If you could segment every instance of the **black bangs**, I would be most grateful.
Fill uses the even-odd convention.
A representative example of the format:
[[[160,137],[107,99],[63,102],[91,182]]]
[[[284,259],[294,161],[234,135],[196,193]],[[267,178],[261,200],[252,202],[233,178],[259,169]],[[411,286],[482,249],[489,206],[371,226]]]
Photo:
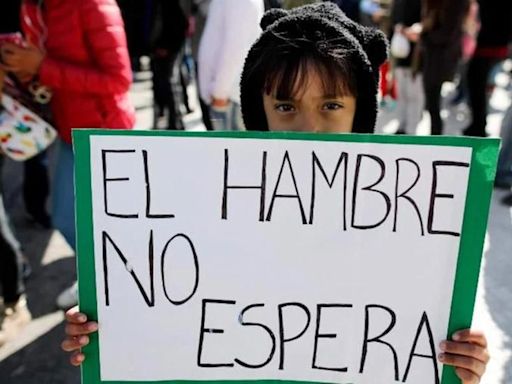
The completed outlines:
[[[295,99],[304,92],[308,84],[307,76],[311,73],[316,73],[322,81],[324,95],[329,96],[358,96],[355,72],[347,60],[340,58],[333,60],[333,57],[324,57],[318,54],[310,55],[302,51],[291,54],[281,55],[279,54],[270,56],[266,58],[266,78],[264,79],[262,92],[275,97],[279,100],[290,100]]]

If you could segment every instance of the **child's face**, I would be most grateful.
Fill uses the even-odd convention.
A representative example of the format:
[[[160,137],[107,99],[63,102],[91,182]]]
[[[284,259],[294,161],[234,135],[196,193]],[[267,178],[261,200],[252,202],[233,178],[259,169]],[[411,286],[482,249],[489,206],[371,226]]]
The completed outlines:
[[[264,92],[263,97],[264,108],[268,125],[270,131],[291,131],[306,132],[329,133],[347,133],[352,131],[352,126],[356,109],[356,98],[350,95],[325,95],[321,79],[316,72],[312,70],[304,77],[307,85],[303,87],[304,91],[297,95],[291,100],[276,100],[274,91],[270,96]]]

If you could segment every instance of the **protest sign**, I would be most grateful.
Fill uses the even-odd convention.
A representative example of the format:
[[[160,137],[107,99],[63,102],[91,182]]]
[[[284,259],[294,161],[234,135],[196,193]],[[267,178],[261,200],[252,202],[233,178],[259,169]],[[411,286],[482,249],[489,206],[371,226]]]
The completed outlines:
[[[84,383],[263,382],[374,383],[454,384],[458,382],[451,367],[443,367],[436,359],[439,343],[455,330],[470,327],[498,148],[498,139],[272,133],[206,133],[75,130],[78,266],[81,310],[99,322],[99,331],[84,350],[87,356],[82,372]]]

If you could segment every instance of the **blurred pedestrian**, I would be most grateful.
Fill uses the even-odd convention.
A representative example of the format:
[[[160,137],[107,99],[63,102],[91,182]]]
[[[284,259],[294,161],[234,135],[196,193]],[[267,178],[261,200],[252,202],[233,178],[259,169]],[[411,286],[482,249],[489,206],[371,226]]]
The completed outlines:
[[[24,325],[28,324],[31,318],[30,310],[28,310],[22,271],[23,265],[23,256],[21,252],[20,245],[12,232],[3,201],[3,196],[0,183],[0,286],[3,297],[3,306],[0,305],[0,347],[14,338]],[[3,159],[0,154],[0,165]]]
[[[37,79],[40,85],[52,90],[51,106],[54,124],[58,130],[60,139],[57,144],[56,162],[52,192],[52,220],[55,228],[59,230],[72,248],[76,248],[74,206],[74,158],[71,142],[71,128],[132,128],[135,121],[134,109],[127,98],[132,76],[123,23],[120,12],[115,0],[83,0],[79,2],[72,0],[24,0],[22,7],[22,27],[28,45],[24,47],[12,44],[3,44],[2,49],[3,68],[19,77]],[[77,288],[76,283],[57,298],[57,305],[63,308],[75,305],[77,301]]]
[[[3,306],[0,304],[0,347],[10,340],[14,338],[19,330],[30,321],[31,317],[27,304],[23,279],[23,268],[24,258],[22,254],[20,245],[13,232],[10,224],[7,212],[4,205],[3,196],[2,179],[0,176],[0,286],[3,298]],[[6,73],[0,68],[0,97],[1,95]],[[0,152],[0,171],[4,160]]]
[[[2,189],[2,179],[0,176],[0,286],[3,298],[3,307],[0,302],[0,347],[14,338],[18,332],[30,321],[31,317],[30,311],[28,310],[23,279],[23,268],[24,258],[22,254],[21,247],[12,230],[9,220],[7,212],[4,205]],[[3,86],[3,80],[5,76],[5,72],[0,69],[0,97]],[[0,152],[0,171],[2,167],[3,157]]]
[[[200,88],[198,70],[199,62],[198,58],[199,54],[199,46],[201,37],[203,33],[206,22],[210,0],[187,0],[191,2],[190,9],[190,14],[191,18],[189,20],[193,27],[193,32],[190,39],[191,51],[195,66],[195,72],[198,89]],[[201,110],[203,124],[209,132],[214,129],[213,128],[210,118],[209,104],[202,97],[198,91],[198,97]]]
[[[394,33],[403,35],[408,42],[409,46],[409,53],[404,57],[394,58],[394,76],[396,80],[398,88],[397,113],[399,121],[399,126],[396,133],[415,135],[417,126],[421,120],[424,107],[424,98],[422,78],[421,73],[415,64],[416,56],[418,54],[417,45],[421,28],[421,0],[395,0],[393,7],[392,16],[394,27]]]
[[[172,86],[179,81],[171,82],[171,78],[177,79],[180,62],[179,58],[185,42],[188,24],[187,18],[179,1],[157,0],[152,0],[152,28],[150,41],[151,53],[151,68],[153,76],[153,92],[155,108],[155,122],[154,127],[158,129],[158,121],[167,114],[167,120],[166,129],[175,130],[183,130],[184,128],[180,110],[176,102],[175,93]]]
[[[264,11],[264,0],[212,0],[209,7],[208,16],[199,47],[199,84],[201,97],[210,105],[210,116],[215,130],[244,130],[240,110],[240,94],[239,81],[245,57],[251,46],[258,37],[261,31],[259,23]]]
[[[128,47],[133,72],[137,72],[140,71],[140,58],[149,53],[147,45],[149,38],[146,25],[149,15],[148,0],[117,0],[117,2],[121,11],[124,23]]]
[[[459,79],[454,96],[450,103],[453,105],[457,105],[466,100],[468,93],[468,72],[469,62],[473,56],[476,48],[477,38],[480,29],[479,8],[477,0],[470,0],[470,5],[463,26],[462,49],[462,55],[457,72]]]
[[[462,51],[463,24],[469,8],[469,0],[423,0],[422,9],[422,31],[421,36],[423,79],[426,104],[426,108],[431,118],[431,135],[439,135],[443,134],[443,124],[441,116],[441,90],[444,82],[453,80]]]
[[[479,1],[481,26],[477,41],[477,46],[473,57],[469,63],[468,74],[469,105],[472,112],[472,123],[462,132],[467,136],[476,136],[483,137],[487,136],[486,129],[487,110],[488,100],[488,82],[491,71],[496,65],[508,57],[508,45],[512,37],[512,1],[492,0]]]
[[[51,221],[46,208],[46,204],[49,194],[48,165],[48,161],[46,152],[42,152],[36,156],[24,161],[23,167],[24,171],[22,190],[23,190],[23,199],[26,212],[32,220],[40,225],[44,228],[51,228]],[[20,23],[20,16],[21,0],[11,0],[2,5],[2,11],[0,14],[0,34],[13,33],[20,32],[21,28]]]

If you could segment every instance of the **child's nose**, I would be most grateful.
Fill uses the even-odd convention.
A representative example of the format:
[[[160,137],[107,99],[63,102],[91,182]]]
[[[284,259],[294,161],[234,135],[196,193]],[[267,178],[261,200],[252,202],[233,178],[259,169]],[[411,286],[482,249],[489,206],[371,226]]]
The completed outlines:
[[[318,117],[314,112],[315,111],[305,111],[304,113],[303,111],[302,125],[301,130],[307,132],[320,132],[321,128],[320,124],[321,120]]]

